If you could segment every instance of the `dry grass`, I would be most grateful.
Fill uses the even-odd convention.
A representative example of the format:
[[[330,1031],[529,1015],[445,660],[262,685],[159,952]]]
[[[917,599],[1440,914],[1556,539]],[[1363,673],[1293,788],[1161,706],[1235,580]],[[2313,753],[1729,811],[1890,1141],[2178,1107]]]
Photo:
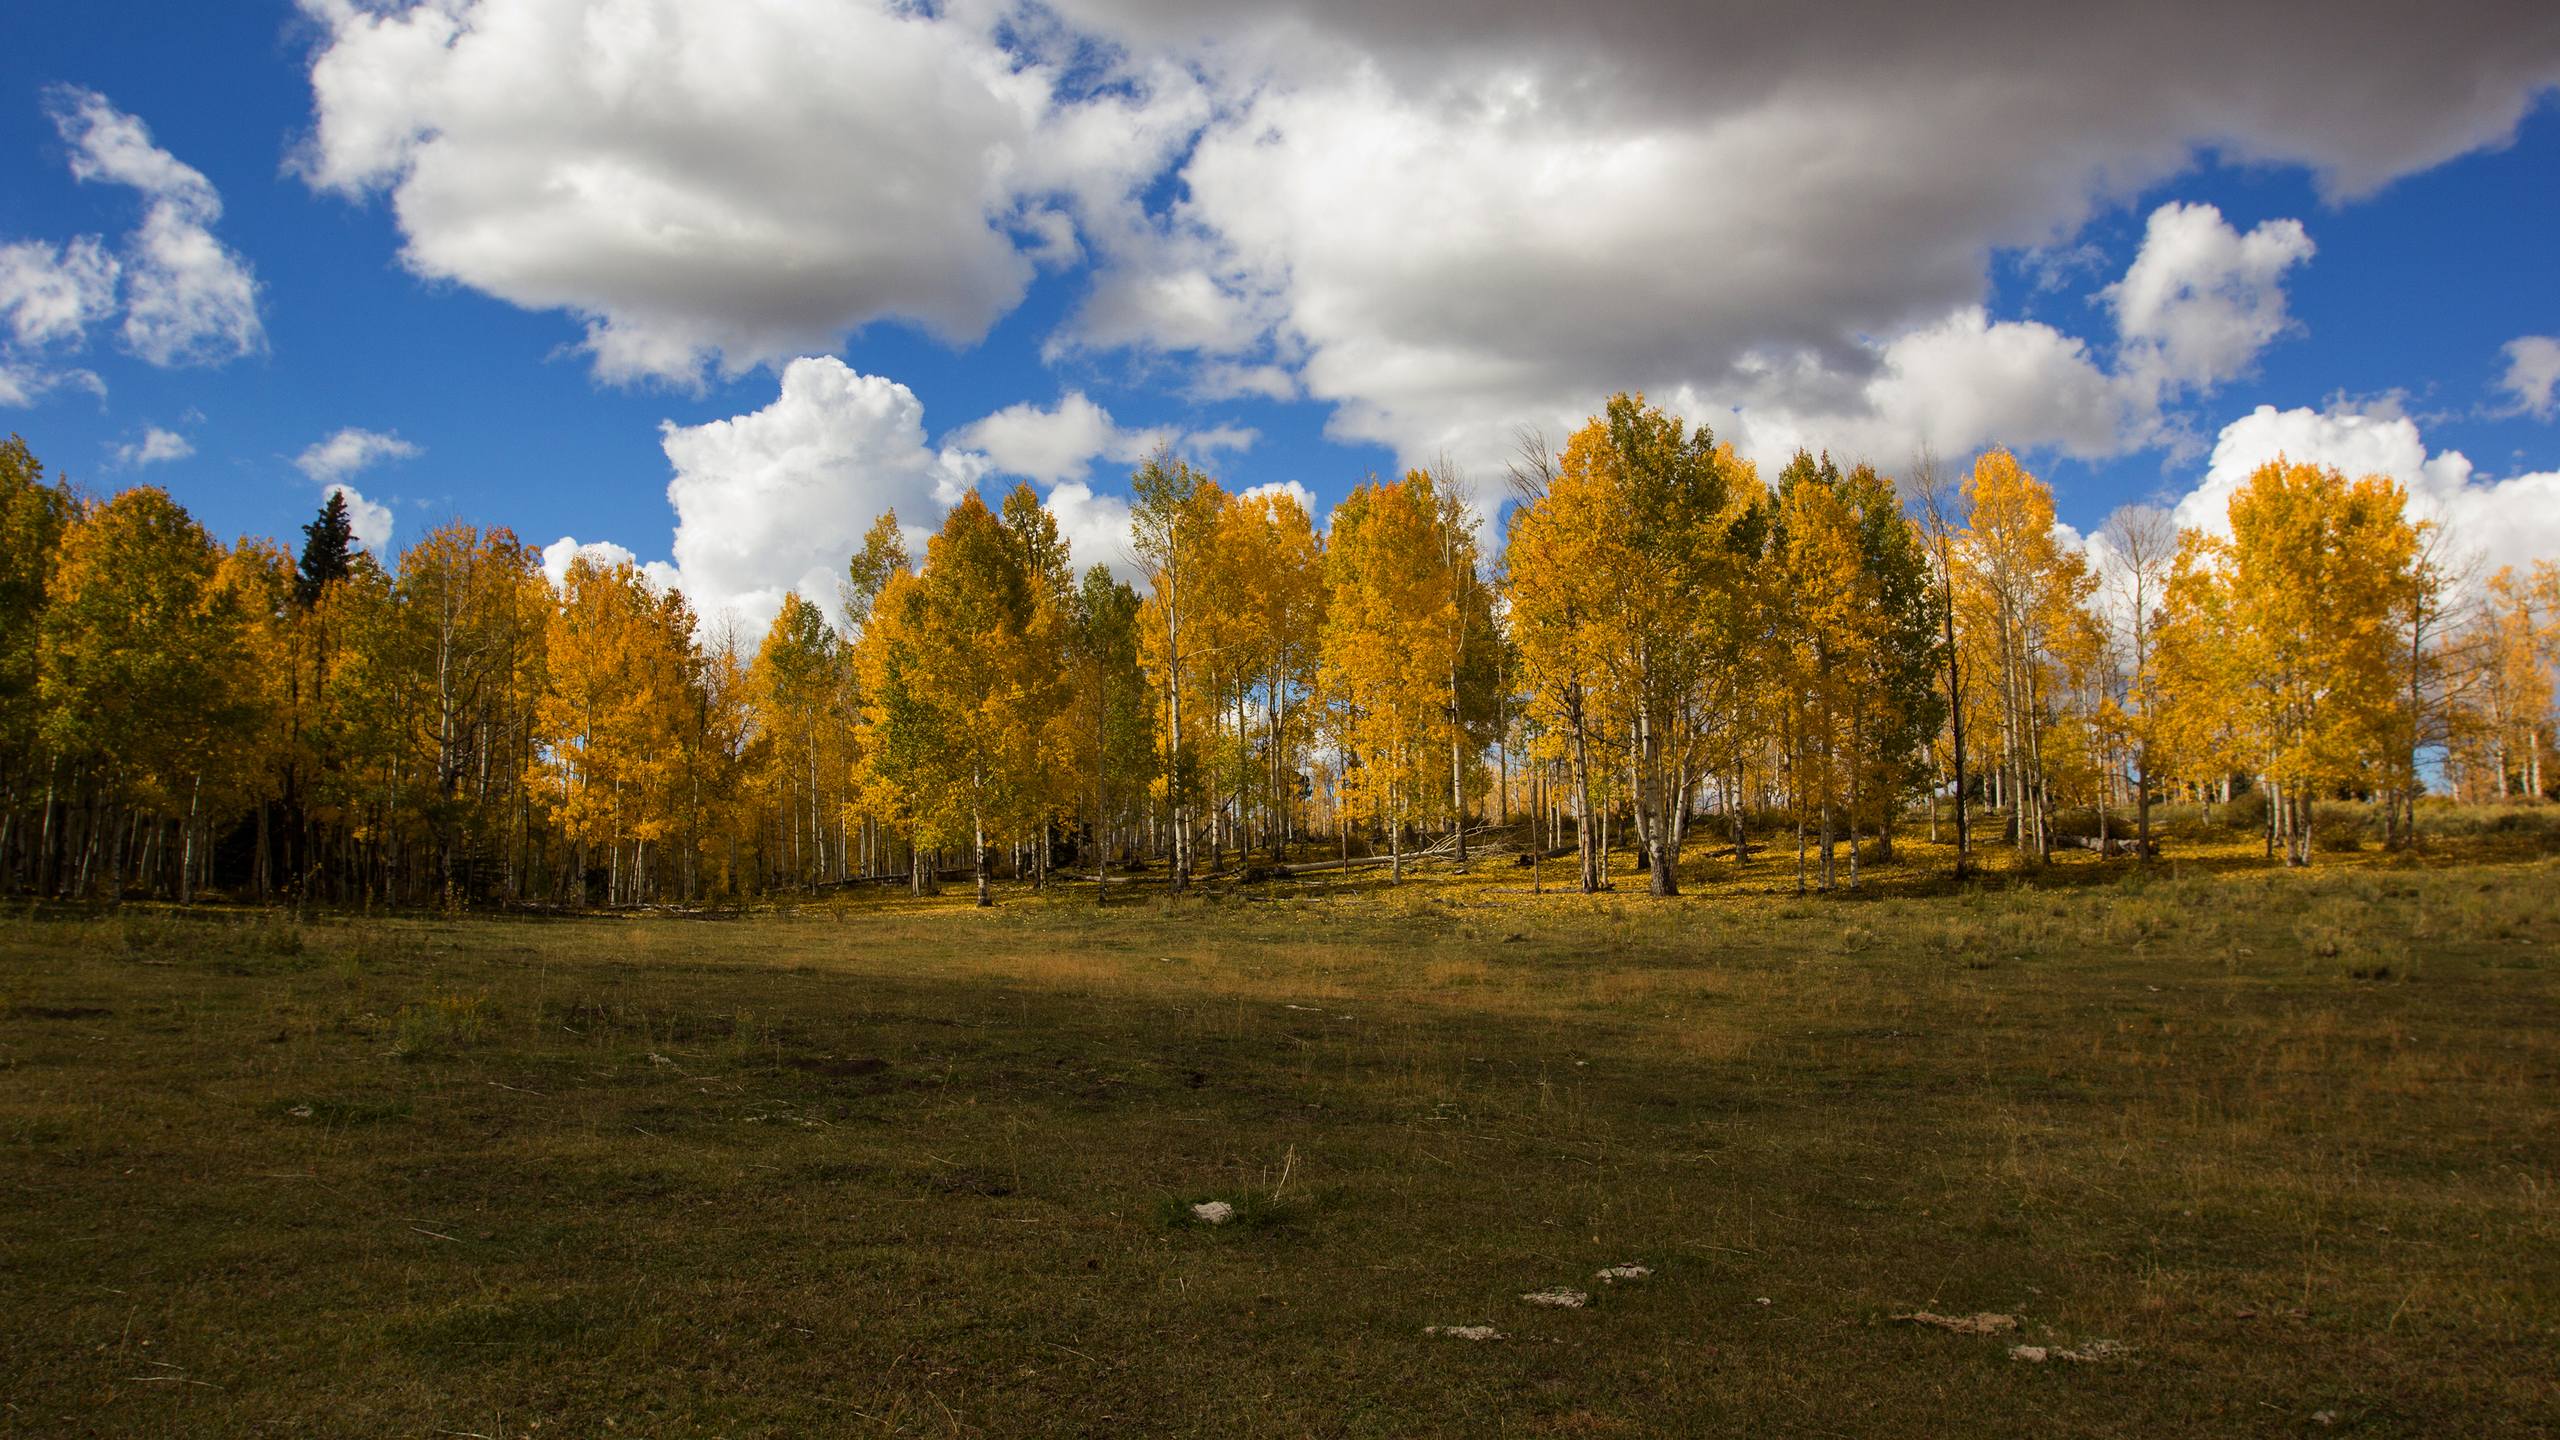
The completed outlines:
[[[995,911],[874,893],[736,919],[378,920],[141,914],[0,921],[0,1434],[137,1435],[1465,1434],[1850,1433],[2549,1433],[2560,1399],[2546,1362],[2560,1333],[2560,866],[2358,854],[2307,874],[2264,873],[2244,845],[2191,850],[2150,877],[2092,857],[1948,891],[1926,846],[1856,896],[1796,897],[1790,858],[1690,862],[1689,897],[1530,895],[1516,871],[1116,897],[1009,892]],[[2026,1344],[2128,1347],[2087,1364],[2014,1364],[2003,1342],[1890,1323],[1920,1310],[2017,1314]],[[1631,1261],[1655,1273],[1567,1312],[1517,1299]],[[1510,1337],[1470,1346],[1422,1330],[1470,1323]],[[1226,1226],[1189,1218],[1209,1199],[1237,1208]]]

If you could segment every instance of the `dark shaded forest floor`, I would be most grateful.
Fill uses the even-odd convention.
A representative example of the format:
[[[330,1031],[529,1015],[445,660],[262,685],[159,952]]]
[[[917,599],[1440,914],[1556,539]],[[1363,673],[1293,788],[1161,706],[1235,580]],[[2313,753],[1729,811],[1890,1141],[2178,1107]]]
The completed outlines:
[[[1943,855],[1916,845],[1861,898],[1795,898],[1791,854],[1725,877],[1700,859],[1695,897],[1531,895],[1519,869],[1157,897],[1009,891],[996,910],[870,894],[734,919],[374,919],[138,910],[0,923],[0,1433],[36,1435],[743,1435],[2550,1434],[2560,1416],[2560,864],[2487,854],[2276,873],[2210,855],[2131,881],[2121,860],[1953,890],[1927,879]],[[1917,1311],[2012,1316],[2015,1328],[1969,1335],[1893,1318]],[[1551,1286],[1588,1293],[1580,1309],[1525,1303]]]

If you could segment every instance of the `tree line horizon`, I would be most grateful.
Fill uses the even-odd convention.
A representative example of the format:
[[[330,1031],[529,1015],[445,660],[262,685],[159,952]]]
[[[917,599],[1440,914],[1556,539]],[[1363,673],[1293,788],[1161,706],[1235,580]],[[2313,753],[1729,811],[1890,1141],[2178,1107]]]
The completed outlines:
[[[988,904],[998,868],[1033,882],[1158,871],[1169,890],[1230,866],[1382,863],[1396,880],[1418,850],[1466,862],[1488,828],[1525,857],[1571,853],[1578,889],[1608,889],[1611,854],[1628,853],[1654,895],[1676,895],[1690,828],[1716,825],[1737,865],[1793,833],[1797,887],[1855,886],[1908,824],[1951,825],[1959,875],[1984,844],[2050,862],[2066,812],[2096,812],[2099,848],[2152,857],[2154,804],[2263,795],[2269,860],[2308,865],[2321,801],[2374,800],[2390,845],[2407,844],[2430,772],[2468,798],[2548,795],[2560,564],[2476,580],[2393,480],[2273,459],[2231,496],[2227,531],[2179,530],[2161,509],[2129,505],[2109,519],[2104,574],[2058,537],[2052,491],[1999,447],[1952,476],[1923,454],[1899,480],[1800,450],[1770,481],[1710,431],[1621,393],[1559,448],[1524,432],[1498,555],[1446,469],[1367,479],[1318,524],[1289,493],[1238,494],[1164,451],[1132,475],[1132,550],[1144,590],[1097,564],[1079,573],[1035,489],[960,498],[918,558],[890,512],[873,524],[831,598],[790,594],[750,654],[732,635],[707,644],[687,599],[632,566],[575,557],[556,586],[512,532],[448,523],[388,561],[354,549],[344,498],[333,492],[296,553],[253,536],[226,547],[155,486],[97,498],[52,481],[21,438],[0,446],[0,888],[46,897],[198,896],[397,905],[702,903],[876,879],[929,891],[956,869]]]

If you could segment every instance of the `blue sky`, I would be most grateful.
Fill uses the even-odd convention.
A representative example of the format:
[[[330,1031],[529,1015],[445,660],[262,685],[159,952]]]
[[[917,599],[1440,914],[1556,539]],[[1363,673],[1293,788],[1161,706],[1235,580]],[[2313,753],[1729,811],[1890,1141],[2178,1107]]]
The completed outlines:
[[[9,19],[0,72],[0,244],[56,264],[86,235],[125,277],[72,334],[16,314],[5,357],[27,393],[0,414],[56,470],[95,490],[161,483],[219,533],[290,534],[333,476],[391,512],[394,547],[448,517],[621,546],[751,619],[817,571],[879,501],[924,524],[957,484],[1040,480],[1091,558],[1108,558],[1112,495],[1137,445],[1170,439],[1236,487],[1295,482],[1329,503],[1369,472],[1449,457],[1490,495],[1518,423],[1560,431],[1611,389],[1644,387],[1768,459],[1811,442],[1898,466],[1923,439],[1958,464],[1993,441],[2022,448],[2084,531],[2124,501],[2211,498],[2214,475],[2270,446],[2403,473],[2503,559],[2551,552],[2560,440],[2534,338],[2560,334],[2560,38],[2535,7],[2437,7],[2422,45],[2375,18],[2336,22],[2314,91],[2286,93],[2209,6],[2154,17],[2182,79],[2161,84],[2147,36],[2036,33],[2001,60],[2054,71],[2015,99],[1969,100],[1960,57],[1883,103],[1858,99],[1864,43],[1927,49],[1941,37],[1771,34],[1722,91],[1711,80],[1732,32],[1700,30],[1694,71],[1656,72],[1683,32],[1631,49],[1513,14],[1446,48],[1395,23],[1398,6],[1161,7],[1107,0],[1036,10],[967,2],[838,25],[776,0],[449,0],[386,20],[337,0],[287,4],[38,7]],[[131,240],[156,192],[75,174],[86,96],[211,183],[221,214],[201,227],[255,279],[254,336],[157,357],[119,328],[146,269]],[[296,461],[350,428],[399,439],[335,470]],[[842,361],[780,407],[782,369],[802,355]],[[2163,288],[2146,321],[2118,281],[2147,256]],[[153,429],[182,438],[183,458],[138,461]],[[1772,67],[1832,101],[1741,82]],[[668,485],[683,465],[695,509],[671,511]],[[1981,48],[1951,14],[1947,56]],[[969,428],[1012,405],[1018,426]]]

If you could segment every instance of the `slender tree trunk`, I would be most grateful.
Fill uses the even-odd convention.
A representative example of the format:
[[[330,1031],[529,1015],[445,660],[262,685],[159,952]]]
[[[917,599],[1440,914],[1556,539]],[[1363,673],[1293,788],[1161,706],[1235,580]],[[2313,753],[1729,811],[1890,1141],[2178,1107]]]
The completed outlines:
[[[992,906],[989,858],[989,850],[982,816],[973,808],[975,904],[982,908]]]
[[[199,772],[191,782],[189,805],[185,822],[185,848],[180,862],[177,895],[178,904],[191,906],[194,897],[193,883],[196,854],[196,833],[201,791],[201,776]]]
[[[1675,858],[1669,847],[1668,807],[1671,802],[1665,793],[1661,729],[1650,716],[1640,719],[1637,754],[1638,772],[1635,785],[1640,833],[1646,852],[1650,893],[1659,898],[1678,894]]]
[[[58,818],[57,787],[60,761],[49,762],[37,858],[36,894],[49,897],[54,891],[59,869],[58,851],[60,838]]]
[[[1848,885],[1851,890],[1858,888],[1860,878],[1859,827],[1862,816],[1864,737],[1864,705],[1853,702],[1851,709],[1848,799],[1847,807]]]
[[[1946,680],[1949,705],[1950,745],[1954,787],[1953,825],[1956,845],[1955,877],[1964,878],[1970,866],[1970,846],[1962,681],[1955,625],[1954,577],[1951,552],[1945,541],[1945,526],[1937,526],[1944,597],[1942,608],[1942,637],[1946,659]],[[1934,842],[1935,805],[1932,809]]]
[[[1598,893],[1604,886],[1604,858],[1595,850],[1596,830],[1591,803],[1587,728],[1578,688],[1567,711],[1572,737],[1572,760],[1577,847],[1580,867],[1582,893]]]
[[[1391,883],[1400,883],[1402,876],[1402,845],[1404,825],[1404,817],[1401,795],[1397,794],[1394,801],[1393,822],[1390,828],[1391,868]],[[1401,785],[1391,785],[1391,791],[1401,791]]]
[[[1349,757],[1347,748],[1338,750],[1338,764],[1333,793],[1334,797],[1335,823],[1341,859],[1341,868],[1347,877],[1350,863],[1349,844],[1351,823],[1343,788],[1348,775]]]
[[[2151,860],[2153,851],[2150,820],[2151,800],[2151,768],[2149,748],[2146,743],[2137,750],[2136,762],[2141,778],[2136,793],[2137,825],[2137,845],[2136,854],[2138,864],[2147,864]],[[2150,720],[2146,714],[2146,726]]]

